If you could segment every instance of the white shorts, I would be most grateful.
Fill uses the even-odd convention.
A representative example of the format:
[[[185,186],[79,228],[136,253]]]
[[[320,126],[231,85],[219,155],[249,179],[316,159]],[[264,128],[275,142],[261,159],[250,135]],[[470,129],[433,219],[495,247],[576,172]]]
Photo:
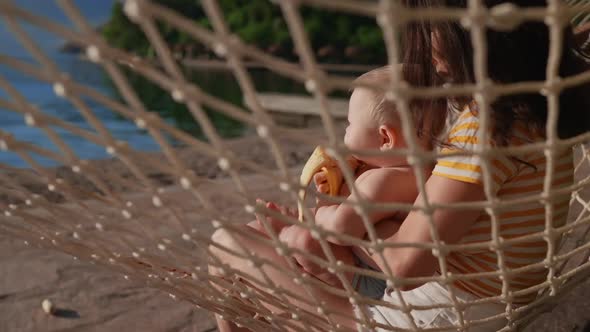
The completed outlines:
[[[449,328],[449,331],[460,331],[459,318],[455,309],[451,307],[422,310],[415,309],[410,312],[416,325],[420,328]],[[401,292],[406,305],[429,306],[452,303],[448,290],[437,282],[430,282],[412,290]],[[374,306],[367,306],[363,308],[368,318],[372,318],[376,323],[386,325],[383,327],[379,326],[366,331],[394,331],[398,328],[412,329],[410,318],[400,310],[384,306],[376,305]],[[482,319],[500,314],[505,311],[506,307],[499,303],[485,303],[487,304],[469,305],[463,312],[464,322]],[[482,324],[476,324],[465,331],[473,332],[496,331],[505,326],[507,322],[505,318],[498,318]],[[473,301],[479,299],[474,295],[453,287],[453,292],[459,302]],[[400,302],[397,293],[389,289],[385,293],[382,300],[399,306]],[[393,329],[387,329],[390,325]]]

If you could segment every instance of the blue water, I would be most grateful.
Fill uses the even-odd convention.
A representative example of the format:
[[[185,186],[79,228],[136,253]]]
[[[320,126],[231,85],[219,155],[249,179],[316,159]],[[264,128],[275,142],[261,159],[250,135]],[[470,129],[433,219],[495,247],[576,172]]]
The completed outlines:
[[[38,45],[59,67],[62,72],[66,73],[75,81],[86,85],[114,99],[120,99],[100,66],[81,59],[79,56],[61,53],[59,49],[64,45],[64,40],[48,32],[22,22],[22,26]],[[35,105],[43,112],[90,131],[95,131],[86,122],[81,113],[66,100],[55,95],[51,84],[38,81],[8,67],[0,65],[0,75],[10,82],[30,103]],[[199,125],[190,114],[184,105],[174,102],[168,93],[146,79],[131,71],[126,71],[128,81],[148,110],[156,112],[170,124],[200,139],[206,139]],[[146,132],[136,127],[134,123],[90,100],[83,100],[90,109],[116,139],[126,141],[132,148],[142,151],[155,151],[160,148]],[[192,83],[198,85],[204,92],[245,109],[243,102],[243,95],[235,76],[230,71],[202,70],[192,70],[185,68],[185,77]],[[22,114],[0,108],[0,131],[14,135],[18,141],[33,143],[37,146],[59,152],[42,130],[26,125]],[[305,93],[305,89],[299,82],[277,75],[271,71],[255,69],[248,71],[258,92]],[[100,159],[109,157],[104,147],[96,145],[59,128],[52,128],[76,155],[84,159]],[[57,5],[51,0],[18,0],[13,3],[37,15],[46,17],[57,23],[75,28]],[[74,2],[92,25],[97,26],[107,21],[113,4],[116,0],[75,0]],[[4,24],[0,24],[0,54],[20,59],[36,65],[42,70],[32,57],[19,43]],[[245,124],[205,107],[210,120],[222,137],[227,138],[239,136],[245,132]],[[16,154],[0,150],[0,164],[22,167],[30,166]],[[56,166],[57,162],[35,155],[30,155],[43,166]],[[11,101],[10,97],[0,87],[0,99]]]
[[[5,66],[0,65],[0,75],[10,82],[30,103],[35,105],[44,113],[58,117],[79,127],[94,131],[86,122],[81,113],[65,99],[56,96],[51,85],[37,80]],[[114,98],[112,89],[108,85],[103,72],[99,66],[80,59],[75,55],[62,54],[58,51],[64,41],[59,37],[27,24],[21,25],[50,58],[57,63],[61,71],[67,73],[75,80]],[[158,150],[157,144],[146,133],[135,126],[133,122],[126,120],[101,105],[88,100],[84,100],[88,106],[115,138],[126,141],[135,149],[146,151]],[[22,114],[8,111],[0,108],[0,129],[13,135],[17,140],[31,143],[50,150],[58,151],[42,130],[25,125]],[[86,159],[97,159],[109,157],[104,148],[72,134],[58,127],[53,128],[79,157]],[[44,16],[65,25],[73,26],[57,4],[49,0],[18,0],[13,3],[38,15]],[[107,20],[114,0],[91,1],[87,0],[76,0],[75,3],[91,24],[97,25]],[[13,36],[3,21],[0,25],[0,53],[36,64],[32,58]],[[18,167],[30,166],[14,153],[0,151],[0,163]],[[32,155],[37,162],[44,166],[53,166],[58,164],[54,161]],[[8,94],[0,88],[0,98],[12,101]]]
[[[0,73],[31,103],[37,106],[43,113],[53,116],[90,131],[96,131],[86,121],[82,114],[67,100],[56,96],[51,85],[25,76],[9,69],[1,68]],[[133,122],[125,120],[105,107],[90,100],[83,99],[88,107],[111,133],[115,138],[126,141],[133,147],[140,150],[156,150],[157,146],[147,134],[135,126]],[[70,74],[75,81],[82,82],[106,95],[112,95],[112,91],[105,84],[105,76],[100,68],[74,56],[56,55],[52,59],[57,62],[62,70]],[[0,110],[1,114],[0,127],[2,131],[12,133],[17,140],[33,143],[41,147],[56,151],[58,150],[47,137],[43,131],[37,128],[25,125],[23,114]],[[60,137],[80,157],[86,159],[100,159],[108,156],[104,148],[71,133],[60,127],[51,127]],[[15,154],[6,152],[0,152],[0,162],[19,167],[28,166],[21,158]],[[35,157],[37,161],[45,166],[56,165],[56,162],[40,157]],[[0,93],[3,98],[10,99],[6,94]]]

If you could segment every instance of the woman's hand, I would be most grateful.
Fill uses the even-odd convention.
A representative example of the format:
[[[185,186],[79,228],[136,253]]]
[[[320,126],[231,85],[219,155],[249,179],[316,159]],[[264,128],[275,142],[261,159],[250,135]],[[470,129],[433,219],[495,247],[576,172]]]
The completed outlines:
[[[336,276],[325,269],[308,258],[308,256],[301,253],[302,252],[324,259],[326,258],[319,242],[312,237],[310,231],[298,225],[291,225],[282,229],[279,237],[280,241],[284,243],[290,248],[298,249],[298,251],[293,251],[292,256],[304,271],[329,284],[335,286],[339,286],[340,282]]]

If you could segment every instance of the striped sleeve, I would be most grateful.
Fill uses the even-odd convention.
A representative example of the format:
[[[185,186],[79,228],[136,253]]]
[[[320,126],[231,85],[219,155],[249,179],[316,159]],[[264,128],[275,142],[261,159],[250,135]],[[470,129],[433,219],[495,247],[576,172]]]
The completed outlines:
[[[439,158],[432,174],[464,182],[479,184],[483,184],[483,167],[484,161],[480,156],[469,154],[470,151],[475,151],[479,144],[478,135],[479,125],[479,121],[478,117],[468,110],[462,112],[454,126],[450,130],[446,142],[449,147],[443,148],[441,152],[443,156]],[[516,173],[517,167],[511,159],[504,156],[497,156],[490,160],[489,164],[490,168],[493,187],[493,192],[497,192],[502,184]],[[466,153],[468,154],[444,156],[444,154],[458,152]]]

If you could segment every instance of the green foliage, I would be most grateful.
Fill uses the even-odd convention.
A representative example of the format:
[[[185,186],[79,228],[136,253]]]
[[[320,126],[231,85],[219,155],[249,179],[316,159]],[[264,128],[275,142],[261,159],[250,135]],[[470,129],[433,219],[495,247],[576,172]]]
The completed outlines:
[[[123,12],[122,4],[117,1],[113,7],[111,17],[108,23],[103,26],[102,33],[105,38],[111,45],[129,51],[133,51],[140,54],[147,54],[149,47],[149,43],[142,31],[138,26],[129,21]]]
[[[364,17],[307,7],[301,7],[301,13],[305,29],[313,48],[317,51],[328,46],[334,49],[333,54],[326,55],[319,61],[378,64],[385,61],[385,50],[381,30],[372,18]],[[294,59],[293,42],[287,25],[283,17],[280,7],[267,0],[220,0],[218,2],[230,30],[246,42],[263,49],[271,47],[282,50],[281,56]],[[114,7],[110,21],[104,26],[103,33],[106,39],[114,46],[146,56],[154,56],[154,51],[139,27],[128,20],[123,13],[121,4],[117,2]],[[204,27],[211,29],[211,24],[206,16],[199,0],[155,0],[161,4],[191,18]],[[163,22],[158,22],[158,27],[169,45],[196,43],[187,33],[180,32]],[[364,55],[356,58],[344,55],[346,47],[355,47],[361,50]]]
[[[319,62],[369,64],[375,65],[386,62],[386,55],[381,30],[373,19],[364,17],[322,10],[310,7],[302,7],[300,11],[308,38]],[[231,32],[237,35],[245,42],[292,61],[297,61],[292,37],[279,6],[273,4],[268,0],[218,0],[217,2],[223,13],[225,21]],[[184,104],[174,102],[169,93],[131,70],[126,70],[128,79],[144,104],[167,119],[171,120],[181,129],[203,139],[202,131]],[[156,58],[155,50],[146,37],[142,30],[125,16],[121,3],[115,2],[110,20],[104,25],[102,32],[105,38],[111,45],[147,58]],[[187,79],[203,88],[206,92],[233,103],[242,106],[242,92],[230,72],[229,79],[217,72],[198,71],[185,73]],[[213,53],[189,35],[174,28],[168,23],[158,21],[157,27],[164,39],[173,50],[183,52],[190,48],[191,55],[200,55],[213,56]],[[212,29],[212,25],[206,15],[199,0],[151,0],[182,14],[207,29]],[[272,72],[266,71],[252,76],[258,91],[294,92],[305,93],[302,86],[292,87],[293,81],[282,82],[281,77],[271,76]],[[208,117],[225,137],[239,135],[243,129],[243,124],[205,107]]]

